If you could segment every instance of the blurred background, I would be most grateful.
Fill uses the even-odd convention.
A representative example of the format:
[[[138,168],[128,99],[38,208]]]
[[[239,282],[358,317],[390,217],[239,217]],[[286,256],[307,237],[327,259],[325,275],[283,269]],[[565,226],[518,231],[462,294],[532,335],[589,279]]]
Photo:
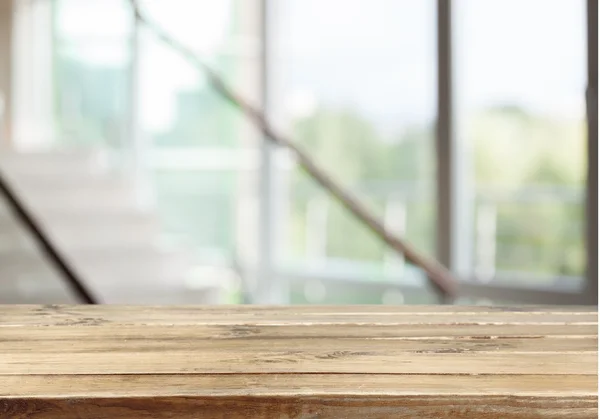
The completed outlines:
[[[597,0],[140,0],[144,15],[216,68],[234,89],[265,111],[272,124],[291,137],[343,185],[367,202],[388,228],[448,267],[462,281],[455,304],[503,304],[522,303],[597,304]],[[421,270],[391,251],[297,167],[287,151],[271,145],[251,123],[212,89],[203,74],[135,18],[129,0],[0,0],[0,142],[0,173],[89,290],[103,303],[194,304],[247,303],[304,304],[434,304],[442,301]],[[22,221],[0,194],[0,303],[64,303],[78,300]]]

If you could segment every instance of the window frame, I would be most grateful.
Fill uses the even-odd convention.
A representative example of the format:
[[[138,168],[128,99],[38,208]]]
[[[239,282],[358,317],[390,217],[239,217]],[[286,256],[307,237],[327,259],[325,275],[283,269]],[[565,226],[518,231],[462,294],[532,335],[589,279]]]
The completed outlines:
[[[470,252],[472,243],[465,246],[464,239],[469,233],[465,234],[464,226],[470,226],[468,210],[465,204],[465,185],[461,183],[464,178],[464,157],[457,152],[460,138],[457,134],[457,121],[455,115],[455,103],[453,69],[453,37],[452,22],[453,0],[438,0],[438,128],[436,133],[438,147],[436,151],[438,164],[438,226],[439,260],[453,272],[460,276],[468,256],[464,252]],[[586,239],[586,262],[587,266],[583,287],[576,290],[561,286],[539,287],[513,286],[494,282],[485,284],[469,281],[472,277],[462,281],[459,290],[459,297],[468,297],[504,300],[538,304],[598,304],[597,247],[597,195],[598,191],[597,180],[598,151],[597,146],[597,24],[598,6],[596,0],[587,0],[587,33],[588,79],[586,124],[588,133],[588,174],[586,184],[586,211],[583,235]]]
[[[436,139],[437,185],[436,189],[437,207],[437,258],[460,278],[467,278],[460,284],[459,297],[484,298],[542,304],[597,304],[597,115],[597,1],[587,0],[588,30],[587,50],[588,54],[588,113],[586,122],[588,127],[588,179],[586,183],[587,207],[585,230],[587,253],[587,270],[584,287],[580,289],[559,286],[545,287],[523,287],[494,282],[485,284],[469,280],[474,279],[470,273],[473,241],[471,231],[465,231],[465,226],[470,226],[471,212],[469,205],[472,189],[465,184],[468,157],[458,151],[461,139],[459,123],[456,119],[455,81],[453,63],[453,0],[437,0],[437,81],[438,85]],[[276,201],[285,198],[278,195],[272,180],[274,171],[272,167],[273,153],[278,152],[267,142],[263,147],[261,180],[262,206],[269,209],[261,217],[262,240],[261,251],[268,252],[280,247],[281,242],[273,238],[275,226],[270,218],[277,205]],[[269,8],[273,7],[272,0],[263,0],[263,29],[264,60],[263,77],[264,95],[268,98],[272,93],[270,60],[269,34],[272,29],[273,12],[269,13]],[[259,282],[264,282],[264,288],[277,285],[274,302],[287,302],[289,297],[284,295],[294,275],[278,270],[275,259],[265,264],[266,279],[259,278]],[[440,297],[440,302],[453,303]]]
[[[435,157],[438,169],[436,181],[437,217],[437,258],[459,277],[464,277],[471,265],[472,234],[465,232],[465,226],[470,226],[469,189],[464,183],[467,157],[458,152],[460,137],[459,127],[455,113],[455,86],[453,66],[453,20],[452,13],[455,3],[451,0],[437,0],[436,14],[437,30],[437,111],[435,137]],[[557,286],[547,288],[535,287],[518,287],[494,282],[486,284],[462,280],[459,292],[460,297],[469,297],[517,301],[530,303],[575,304],[598,304],[597,247],[597,163],[597,0],[587,0],[587,23],[588,87],[587,94],[588,170],[585,227],[587,266],[584,287],[578,291]],[[290,302],[290,287],[294,276],[279,267],[279,255],[284,243],[282,231],[284,216],[285,187],[279,178],[278,162],[285,152],[263,137],[260,146],[258,235],[257,239],[258,259],[248,303],[283,304]],[[276,0],[256,0],[259,8],[258,25],[261,53],[259,85],[262,108],[271,121],[277,123],[277,83],[273,76],[277,72],[276,63],[277,47],[273,36],[279,23]],[[139,162],[146,149],[137,133],[137,89],[132,83],[129,117],[134,158]],[[132,51],[131,74],[133,80],[138,69],[139,43],[135,34],[131,44]]]

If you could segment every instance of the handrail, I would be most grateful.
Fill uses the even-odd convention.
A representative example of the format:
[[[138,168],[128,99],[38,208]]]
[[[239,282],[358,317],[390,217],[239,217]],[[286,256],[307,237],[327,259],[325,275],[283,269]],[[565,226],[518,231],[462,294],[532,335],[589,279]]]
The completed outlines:
[[[98,302],[91,291],[86,287],[75,271],[69,264],[55,247],[52,241],[47,236],[43,229],[35,218],[28,211],[25,206],[19,199],[17,195],[10,187],[4,176],[0,172],[0,194],[4,196],[14,213],[26,228],[40,246],[50,262],[61,275],[72,291],[82,303],[89,304],[97,304]]]
[[[404,255],[405,259],[424,270],[428,275],[429,281],[439,293],[447,299],[456,296],[458,282],[450,272],[436,260],[422,254],[402,239],[386,229],[368,207],[330,177],[312,158],[289,139],[277,133],[268,122],[263,112],[252,105],[230,88],[219,74],[199,58],[196,54],[142,14],[137,0],[129,0],[137,21],[147,27],[164,43],[180,54],[192,65],[204,73],[212,87],[225,99],[240,110],[246,117],[250,119],[266,138],[274,143],[291,151],[295,156],[299,166],[367,227],[378,237],[397,252]]]

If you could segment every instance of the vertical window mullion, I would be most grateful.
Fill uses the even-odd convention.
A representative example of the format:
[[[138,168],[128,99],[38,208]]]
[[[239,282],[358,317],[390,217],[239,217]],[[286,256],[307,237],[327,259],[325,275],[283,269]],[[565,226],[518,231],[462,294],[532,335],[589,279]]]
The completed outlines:
[[[438,258],[443,265],[451,268],[452,260],[452,196],[453,192],[452,165],[452,105],[451,37],[451,19],[450,0],[437,0],[437,84],[438,88],[437,103],[436,144],[437,178],[437,252]]]
[[[281,246],[280,239],[282,226],[281,221],[281,201],[284,197],[280,196],[278,185],[277,160],[281,150],[267,138],[263,136],[260,146],[259,197],[258,262],[256,283],[257,287],[254,302],[265,304],[285,304],[289,302],[290,293],[286,278],[277,275],[276,267]],[[275,27],[274,27],[277,2],[268,0],[260,0],[260,8],[261,12],[260,21],[261,55],[260,72],[261,102],[262,108],[270,123],[274,124],[273,117],[275,110],[273,84],[273,61],[278,58],[274,56]]]
[[[453,12],[457,4],[451,0],[437,0],[437,67],[438,85],[436,134],[437,190],[437,252],[439,261],[458,277],[470,276],[472,269],[472,249],[473,245],[472,220],[473,191],[470,153],[466,140],[456,117],[458,109],[455,91],[455,67],[453,61],[453,48],[455,41],[453,34]]]
[[[584,299],[590,304],[598,304],[598,198],[598,107],[597,102],[598,96],[598,0],[587,0],[587,57],[588,84],[586,94],[588,141],[587,163],[588,167],[586,187],[587,191],[586,208],[586,240],[587,256],[586,283]]]

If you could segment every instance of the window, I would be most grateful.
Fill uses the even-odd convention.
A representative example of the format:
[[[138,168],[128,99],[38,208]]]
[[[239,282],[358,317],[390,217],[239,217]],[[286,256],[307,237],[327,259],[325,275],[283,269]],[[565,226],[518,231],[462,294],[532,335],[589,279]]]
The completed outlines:
[[[132,15],[125,0],[115,0],[84,2],[77,0],[55,0],[55,44],[54,63],[55,85],[55,119],[56,137],[60,143],[82,145],[107,146],[113,148],[121,148],[127,135],[127,118],[131,46],[130,39],[133,21]]]
[[[329,1],[286,0],[277,4],[281,44],[278,48],[279,89],[271,92],[293,138],[331,174],[369,204],[394,229],[429,255],[435,252],[434,126],[435,112],[435,3],[431,1],[378,0],[367,2],[360,0]],[[418,269],[407,265],[391,252],[350,214],[296,168],[289,175],[287,229],[287,251],[285,265],[299,277],[321,276],[340,283],[336,288],[331,282],[318,285],[315,279],[306,279],[304,300],[316,302],[381,302],[386,289],[369,291],[368,285],[352,289],[352,281],[373,281],[421,288],[424,280]]]
[[[248,221],[256,226],[256,221],[244,216],[243,210],[256,200],[257,132],[234,107],[213,91],[203,74],[143,26],[140,32],[138,101],[140,108],[140,133],[157,205],[167,232],[191,246],[199,264],[225,263],[230,265],[256,247],[256,238]],[[228,83],[254,102],[259,102],[259,85],[258,14],[247,0],[227,1],[149,0],[141,2],[146,16],[199,56],[224,76]],[[242,239],[240,231],[246,232]]]
[[[178,53],[145,30],[142,32],[140,72],[140,103],[142,107],[142,128],[149,141],[160,148],[191,147],[235,148],[245,140],[240,132],[243,120],[236,110],[211,89],[202,73],[190,65]],[[244,33],[244,21],[237,18],[238,6],[236,1],[160,1],[145,1],[144,13],[180,42],[200,56],[223,75],[230,84],[250,94],[248,85],[256,86],[257,80],[248,79],[247,74],[255,70],[258,60],[253,43],[257,38]]]
[[[455,57],[457,77],[457,122],[468,149],[462,151],[472,157],[469,170],[474,190],[473,214],[474,236],[473,274],[481,281],[517,282],[531,286],[560,285],[575,288],[580,287],[585,265],[584,232],[584,199],[586,156],[585,95],[586,79],[585,2],[581,0],[460,0],[455,3],[456,29]]]
[[[585,268],[585,190],[586,128],[585,109],[586,65],[585,0],[453,0],[451,48],[436,44],[440,3],[433,0],[139,0],[146,15],[223,75],[228,84],[258,107],[265,108],[272,123],[306,150],[326,171],[370,205],[387,226],[429,255],[462,234],[460,279],[476,281],[463,284],[466,298],[514,301],[521,297],[519,285],[534,289],[522,300],[543,302],[547,292],[580,292]],[[231,264],[240,263],[257,282],[283,281],[294,303],[435,303],[422,272],[393,253],[307,176],[282,151],[266,146],[256,128],[237,110],[212,90],[203,74],[145,28],[135,27],[127,0],[90,1],[56,0],[55,106],[59,136],[63,143],[87,143],[120,148],[131,147],[130,128],[137,122],[137,139],[163,222],[169,234],[186,238],[203,264],[214,256]],[[437,163],[444,157],[435,147],[438,104],[452,111],[452,147],[458,148],[460,176],[450,170],[447,177],[456,188],[445,195],[436,190]],[[460,201],[461,214],[449,234],[436,232],[439,208]],[[450,98],[437,98],[438,70],[453,78]],[[437,59],[447,51],[452,57],[451,73]],[[486,295],[487,289],[510,288],[513,294]],[[273,159],[273,166],[262,165],[261,155]]]

